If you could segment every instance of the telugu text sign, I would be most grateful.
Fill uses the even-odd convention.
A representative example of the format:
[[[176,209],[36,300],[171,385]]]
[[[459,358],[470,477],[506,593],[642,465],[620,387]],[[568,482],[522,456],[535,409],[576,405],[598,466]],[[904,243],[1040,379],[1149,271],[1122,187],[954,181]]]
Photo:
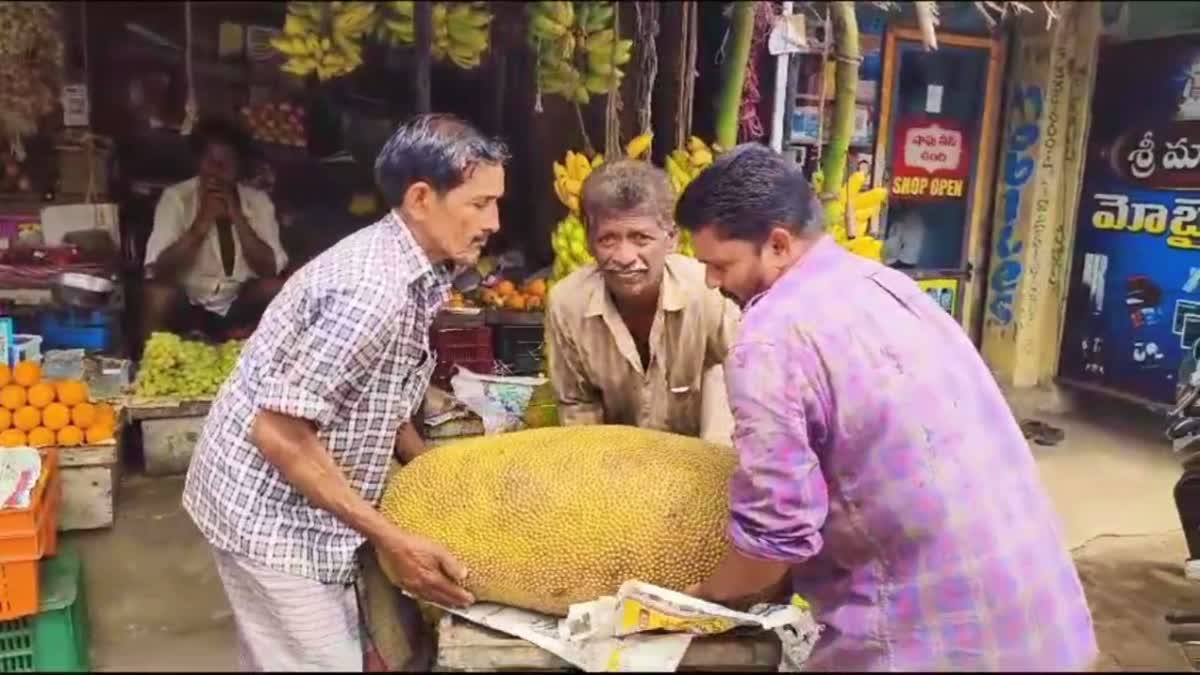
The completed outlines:
[[[965,182],[968,171],[968,154],[962,129],[949,120],[928,121],[921,119],[904,120],[898,125],[897,134],[900,149],[894,162],[891,190],[895,196],[913,199],[961,199],[965,193]]]

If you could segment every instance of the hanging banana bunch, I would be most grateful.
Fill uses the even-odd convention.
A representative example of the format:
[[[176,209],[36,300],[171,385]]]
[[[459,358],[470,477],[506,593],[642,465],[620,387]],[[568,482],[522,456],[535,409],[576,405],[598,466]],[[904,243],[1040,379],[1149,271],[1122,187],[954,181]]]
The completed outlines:
[[[615,73],[618,85],[625,74],[619,69],[631,59],[632,40],[617,40],[614,25],[614,7],[612,2],[572,2],[554,0],[535,2],[527,5],[529,16],[528,41],[537,53],[537,79],[541,93],[558,95],[572,102],[586,105],[593,95],[608,94],[611,76]]]
[[[322,81],[346,75],[362,64],[362,39],[375,21],[375,2],[289,2],[282,35],[271,39],[270,45],[289,58],[282,67],[283,71],[303,77],[314,73]]]
[[[714,162],[715,156],[724,151],[716,142],[710,145],[696,136],[689,136],[685,148],[677,148],[668,155],[665,161],[665,168],[676,192],[677,198],[698,174]],[[679,233],[678,252],[691,258],[695,256],[691,232],[682,228]]]
[[[829,234],[841,245],[856,254],[878,262],[882,262],[883,242],[867,232],[863,231],[868,222],[878,217],[888,197],[888,190],[882,186],[862,192],[867,177],[863,171],[855,171],[848,179],[835,198],[825,205]],[[813,187],[819,195],[824,187],[823,172],[818,171],[813,174]],[[850,236],[853,231],[857,236]]]
[[[393,47],[401,47],[413,45],[415,40],[414,3],[412,0],[377,3],[376,22],[371,34],[373,39],[383,44]]]
[[[490,26],[494,16],[485,2],[435,2],[432,8],[432,23],[433,33],[431,55],[437,61],[449,61],[464,69],[473,69],[481,64],[483,55],[490,47]],[[373,34],[375,38],[393,47],[413,45],[415,41],[414,1],[409,0],[382,3],[383,9]]]
[[[591,173],[603,163],[603,156],[598,154],[590,160],[584,154],[568,150],[563,162],[554,162],[554,191],[559,200],[567,207],[568,213],[557,225],[551,236],[551,242],[554,258],[551,282],[555,282],[563,278],[579,267],[595,262],[588,249],[586,231],[580,212],[580,195],[583,183]]]
[[[580,211],[580,196],[583,184],[593,171],[604,163],[603,156],[598,154],[590,160],[583,154],[568,150],[563,162],[554,162],[554,191],[560,202],[568,208],[568,213],[558,224],[552,234],[552,249],[555,255],[551,283],[560,280],[579,267],[594,262],[587,245],[587,237]],[[708,145],[698,138],[690,137],[687,149],[676,150],[667,160],[668,173],[678,196],[695,175],[712,163],[714,153],[719,153],[719,148]],[[625,147],[625,158],[648,161],[653,138],[653,132],[646,132],[630,140]],[[679,234],[678,251],[694,258],[690,232],[682,229]]]

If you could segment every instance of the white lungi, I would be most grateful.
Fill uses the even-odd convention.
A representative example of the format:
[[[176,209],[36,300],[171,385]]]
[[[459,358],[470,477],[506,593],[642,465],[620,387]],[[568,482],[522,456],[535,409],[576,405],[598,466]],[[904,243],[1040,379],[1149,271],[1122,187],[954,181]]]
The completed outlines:
[[[240,555],[214,549],[216,565],[232,610],[238,634],[240,668],[246,672],[285,671],[307,671],[362,672],[364,668],[357,599],[354,585],[329,584],[280,572]]]

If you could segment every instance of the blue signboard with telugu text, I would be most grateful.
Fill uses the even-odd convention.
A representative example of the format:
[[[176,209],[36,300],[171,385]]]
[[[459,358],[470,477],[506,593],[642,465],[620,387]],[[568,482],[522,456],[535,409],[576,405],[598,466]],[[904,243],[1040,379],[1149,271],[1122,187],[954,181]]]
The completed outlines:
[[[1163,404],[1173,403],[1182,355],[1200,338],[1200,36],[1183,36],[1161,40],[1130,42],[1101,48],[1084,177],[1079,206],[1076,244],[1060,364],[1060,375]]]

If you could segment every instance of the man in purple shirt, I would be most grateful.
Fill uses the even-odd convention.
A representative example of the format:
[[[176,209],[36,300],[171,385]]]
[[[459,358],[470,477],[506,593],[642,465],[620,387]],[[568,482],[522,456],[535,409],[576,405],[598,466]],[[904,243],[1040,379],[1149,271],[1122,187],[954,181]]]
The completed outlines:
[[[707,281],[746,306],[742,327],[726,362],[729,397],[736,423],[734,441],[741,463],[731,483],[731,548],[713,575],[689,591],[718,603],[736,603],[781,582],[790,571],[794,590],[810,601],[825,631],[807,666],[815,670],[1079,670],[1089,667],[1097,653],[1091,618],[1076,570],[1061,538],[1057,515],[1040,481],[1031,453],[990,372],[961,328],[906,275],[850,253],[823,233],[823,213],[799,169],[763,146],[740,146],[723,156],[689,185],[677,205],[677,223],[693,230],[697,257],[707,265]]]

